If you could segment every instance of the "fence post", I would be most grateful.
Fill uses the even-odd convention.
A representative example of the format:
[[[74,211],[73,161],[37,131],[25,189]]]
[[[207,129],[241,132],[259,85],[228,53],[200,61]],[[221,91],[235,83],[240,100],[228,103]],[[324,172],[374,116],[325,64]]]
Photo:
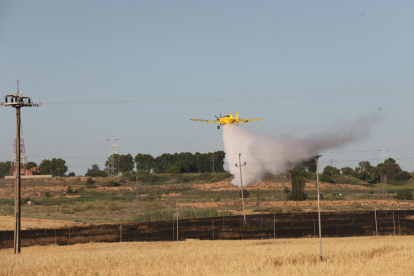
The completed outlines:
[[[394,212],[396,211],[393,211],[393,219],[394,233],[394,237],[396,234],[396,228],[395,221],[395,217]]]
[[[378,238],[378,229],[377,220],[377,216],[376,207],[374,207],[375,221],[376,231],[376,235]]]
[[[54,230],[55,240],[55,244],[57,244],[57,238],[56,233],[55,220],[54,221]]]
[[[214,218],[212,218],[212,240],[214,240]]]

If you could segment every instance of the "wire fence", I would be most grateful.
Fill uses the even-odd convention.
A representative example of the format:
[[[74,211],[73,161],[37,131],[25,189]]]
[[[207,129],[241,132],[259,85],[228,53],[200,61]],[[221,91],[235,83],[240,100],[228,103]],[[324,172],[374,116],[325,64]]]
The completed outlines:
[[[246,225],[242,216],[228,216],[179,220],[178,229],[178,240],[194,239],[207,240],[269,239],[311,237],[317,237],[318,229],[317,212],[313,213],[293,213],[271,214],[247,215],[247,221]],[[22,246],[46,245],[53,244],[64,245],[80,243],[101,242],[158,241],[177,241],[177,220],[162,221],[129,223],[109,224],[93,225],[54,229],[35,229],[22,231]],[[323,237],[336,237],[367,236],[380,235],[414,235],[414,210],[376,211],[376,217],[374,211],[336,212],[324,212],[321,216]],[[13,248],[13,231],[0,231],[0,248]]]

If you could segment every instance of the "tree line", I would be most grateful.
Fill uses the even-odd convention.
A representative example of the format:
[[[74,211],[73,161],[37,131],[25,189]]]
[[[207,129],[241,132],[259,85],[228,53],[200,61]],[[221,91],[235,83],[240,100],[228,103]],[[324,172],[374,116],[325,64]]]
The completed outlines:
[[[411,174],[408,172],[401,169],[400,165],[396,163],[396,160],[392,158],[387,158],[384,163],[380,163],[376,166],[371,165],[370,161],[365,161],[359,162],[358,166],[353,169],[349,167],[344,167],[340,169],[330,166],[326,166],[323,171],[324,175],[328,176],[328,182],[332,182],[331,176],[342,174],[343,175],[349,175],[372,184],[379,183],[383,183],[387,180],[400,181],[405,181],[411,178]]]
[[[349,167],[344,167],[340,169],[332,166],[326,166],[321,174],[319,174],[319,178],[320,182],[324,182],[335,183],[334,176],[342,175],[351,176],[371,184],[381,183],[385,183],[389,180],[394,181],[405,181],[413,177],[410,173],[401,169],[400,165],[396,163],[396,160],[392,158],[388,158],[384,163],[381,163],[376,166],[371,165],[369,161],[362,161],[358,163],[358,166],[353,169]],[[307,179],[312,178],[312,175],[316,173],[316,161],[312,158],[299,164],[289,171],[291,180],[291,191],[285,191],[288,193],[287,198],[289,200],[293,200],[297,201],[306,199],[307,195],[304,190]]]
[[[57,176],[61,177],[66,176],[66,171],[67,173],[68,168],[66,165],[66,161],[60,158],[54,158],[50,160],[46,159],[41,162],[39,166],[40,172],[41,175],[51,175],[55,177]],[[2,177],[10,175],[11,162],[9,161],[5,161],[7,162],[0,162],[0,177]],[[29,162],[26,164],[26,168],[29,169],[33,168],[38,166],[35,162]],[[67,174],[70,176],[74,175],[73,171],[72,173]]]
[[[224,172],[224,161],[225,155],[224,151],[217,151],[215,152],[203,153],[195,152],[197,153],[184,152],[171,154],[169,153],[165,153],[159,156],[155,157],[149,154],[145,154],[139,153],[134,157],[130,154],[123,155],[119,154],[115,154],[109,157],[105,164],[105,170],[101,170],[97,164],[95,164],[86,172],[85,176],[98,177],[96,176],[104,177],[108,175],[108,170],[111,160],[115,165],[115,169],[114,174],[133,172],[134,168],[138,171],[148,171],[156,174],[161,173],[168,173],[172,174],[185,173],[203,173]]]

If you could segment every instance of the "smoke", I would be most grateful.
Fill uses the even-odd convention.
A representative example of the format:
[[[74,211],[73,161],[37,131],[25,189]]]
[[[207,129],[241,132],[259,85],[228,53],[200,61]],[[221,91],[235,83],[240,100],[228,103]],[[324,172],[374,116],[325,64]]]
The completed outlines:
[[[371,124],[379,122],[380,118],[379,114],[374,114],[369,116],[358,119],[352,122],[345,122],[337,123],[324,132],[313,134],[306,138],[299,138],[285,134],[274,137],[255,133],[244,129],[242,127],[234,125],[223,125],[223,134],[224,148],[226,155],[226,159],[231,173],[234,177],[232,184],[236,186],[240,186],[240,168],[235,166],[239,161],[239,153],[241,153],[241,163],[247,162],[242,168],[243,186],[247,187],[256,182],[261,182],[267,173],[276,174],[284,172],[291,169],[297,164],[308,159],[324,150],[341,148],[351,143],[361,140],[369,135],[369,128]]]

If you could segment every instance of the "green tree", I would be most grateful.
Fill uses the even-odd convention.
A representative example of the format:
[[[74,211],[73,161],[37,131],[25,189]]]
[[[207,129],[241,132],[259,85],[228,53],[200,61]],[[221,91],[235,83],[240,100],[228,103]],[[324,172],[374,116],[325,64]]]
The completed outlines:
[[[129,172],[133,171],[134,167],[134,161],[132,156],[131,155],[131,154],[122,155],[118,154],[112,154],[105,163],[105,166],[107,169],[110,163],[111,159],[113,159],[116,165],[116,170],[118,170],[114,173],[116,174],[124,172]]]
[[[412,200],[414,196],[412,191],[408,189],[402,189],[398,191],[397,194],[396,198],[400,200]]]
[[[93,164],[91,169],[88,168],[86,173],[85,176],[96,177],[107,177],[108,175],[105,171],[101,170],[97,164]]]
[[[345,175],[351,175],[355,172],[354,171],[352,168],[348,167],[343,167],[345,168],[341,168],[342,174]]]
[[[395,175],[403,171],[393,158],[389,158],[383,163],[378,164],[376,168],[373,170],[377,178],[381,178],[385,175],[387,175],[387,178],[389,178],[393,179]]]
[[[11,162],[9,161],[5,161],[7,162],[0,162],[0,175],[7,176],[8,176],[10,172]]]
[[[140,153],[136,155],[134,161],[135,159],[136,169],[139,170],[151,170],[154,168],[154,164],[155,160],[153,156],[149,154],[142,154]]]
[[[306,182],[306,178],[308,174],[304,168],[300,166],[296,167],[290,171],[291,179],[292,190],[288,193],[287,198],[287,200],[300,201],[307,199],[307,195],[304,191],[305,186]]]
[[[38,166],[37,165],[35,162],[28,162],[26,166],[29,170],[30,169]]]
[[[338,168],[331,166],[330,167],[329,165],[325,167],[323,171],[323,174],[325,174],[329,176],[336,175],[340,174],[340,170]]]
[[[41,162],[40,167],[40,174],[47,175],[58,176],[63,177],[68,169],[69,168],[65,165],[66,161],[60,158],[54,158],[51,160],[46,159]]]
[[[302,162],[302,164],[300,166],[304,168],[307,172],[312,173],[316,173],[316,162],[314,158],[313,157],[309,159]]]
[[[402,171],[398,173],[396,173],[393,177],[393,179],[399,181],[405,181],[411,178],[411,174],[406,171]]]
[[[180,173],[181,167],[177,165],[173,165],[172,164],[168,165],[166,169],[166,173],[172,174],[176,174]]]
[[[154,161],[154,168],[156,168],[156,171],[160,173],[166,173],[167,171],[167,166],[172,164],[175,163],[174,157],[173,155],[168,153],[165,153],[160,156],[156,157]]]
[[[375,178],[375,172],[374,168],[370,163],[369,161],[362,161],[358,163],[359,167],[355,168],[354,172],[354,176],[362,180],[366,181],[370,181]]]

